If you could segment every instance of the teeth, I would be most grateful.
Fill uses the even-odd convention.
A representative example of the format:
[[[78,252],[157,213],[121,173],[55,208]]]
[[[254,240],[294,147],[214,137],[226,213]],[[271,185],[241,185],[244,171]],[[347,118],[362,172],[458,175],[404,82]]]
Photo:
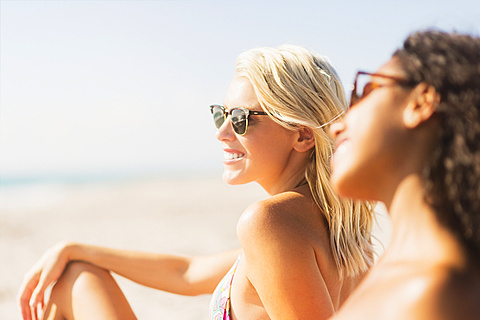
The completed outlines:
[[[240,153],[241,154],[235,153],[224,152],[224,159],[230,160],[235,159],[237,159],[242,157],[246,154]]]

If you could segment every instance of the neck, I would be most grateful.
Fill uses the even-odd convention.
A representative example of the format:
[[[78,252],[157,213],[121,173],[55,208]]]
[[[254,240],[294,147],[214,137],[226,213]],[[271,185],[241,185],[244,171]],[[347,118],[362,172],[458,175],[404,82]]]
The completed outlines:
[[[456,264],[464,262],[464,257],[462,247],[450,232],[438,222],[435,211],[424,201],[423,185],[419,174],[409,174],[402,179],[395,189],[391,197],[385,202],[391,217],[393,229],[392,238],[391,242],[385,254],[386,260],[392,258],[397,261],[403,260],[439,264]]]
[[[305,171],[308,164],[308,154],[304,153],[299,153],[294,151],[291,156],[288,162],[279,175],[274,177],[270,177],[267,179],[259,180],[257,181],[268,194],[272,196],[287,191],[292,190],[302,185],[306,184]]]
[[[268,184],[263,181],[257,181],[268,194],[272,196],[280,193],[292,190],[303,185],[307,183],[305,176],[305,169],[302,169],[290,175],[283,175],[274,183]]]

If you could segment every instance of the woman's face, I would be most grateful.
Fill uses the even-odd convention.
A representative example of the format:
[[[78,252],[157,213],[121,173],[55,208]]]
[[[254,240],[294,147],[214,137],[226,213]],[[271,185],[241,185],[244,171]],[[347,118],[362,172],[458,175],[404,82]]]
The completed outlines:
[[[217,132],[216,137],[222,144],[224,152],[224,170],[223,179],[230,184],[241,184],[256,181],[268,191],[282,175],[290,157],[296,137],[295,132],[286,129],[275,122],[267,115],[250,115],[246,134],[241,136],[234,133],[230,121],[230,115]],[[242,107],[254,111],[262,111],[254,90],[248,78],[236,76],[233,80],[226,95],[224,107],[228,110],[237,107]]]
[[[388,197],[389,186],[393,186],[397,172],[405,158],[405,150],[409,141],[403,122],[403,107],[408,103],[411,90],[395,83],[392,79],[377,77],[372,77],[372,81],[381,85],[361,100],[350,109],[342,120],[331,125],[330,132],[335,137],[336,149],[331,161],[332,171],[331,180],[334,187],[341,195],[352,198],[385,201],[385,197]],[[394,57],[375,73],[405,78]]]

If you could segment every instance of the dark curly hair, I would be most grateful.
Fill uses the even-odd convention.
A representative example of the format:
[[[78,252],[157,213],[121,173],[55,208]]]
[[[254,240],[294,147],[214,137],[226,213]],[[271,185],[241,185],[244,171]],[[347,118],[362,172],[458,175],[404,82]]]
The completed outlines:
[[[423,82],[434,87],[440,96],[440,101],[435,113],[441,122],[439,140],[423,173],[426,200],[436,212],[438,220],[456,235],[469,251],[477,257],[480,252],[480,38],[471,35],[455,33],[448,33],[436,30],[428,30],[411,34],[405,41],[402,48],[398,49],[393,55],[412,82],[417,84]]]

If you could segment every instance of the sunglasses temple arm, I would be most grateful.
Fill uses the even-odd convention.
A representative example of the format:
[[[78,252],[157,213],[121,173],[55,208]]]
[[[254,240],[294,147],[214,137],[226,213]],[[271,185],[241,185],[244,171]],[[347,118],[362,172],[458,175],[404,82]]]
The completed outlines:
[[[343,111],[337,115],[333,118],[327,122],[315,128],[319,129],[329,125],[335,121],[339,118],[344,114],[345,114],[346,111]]]

